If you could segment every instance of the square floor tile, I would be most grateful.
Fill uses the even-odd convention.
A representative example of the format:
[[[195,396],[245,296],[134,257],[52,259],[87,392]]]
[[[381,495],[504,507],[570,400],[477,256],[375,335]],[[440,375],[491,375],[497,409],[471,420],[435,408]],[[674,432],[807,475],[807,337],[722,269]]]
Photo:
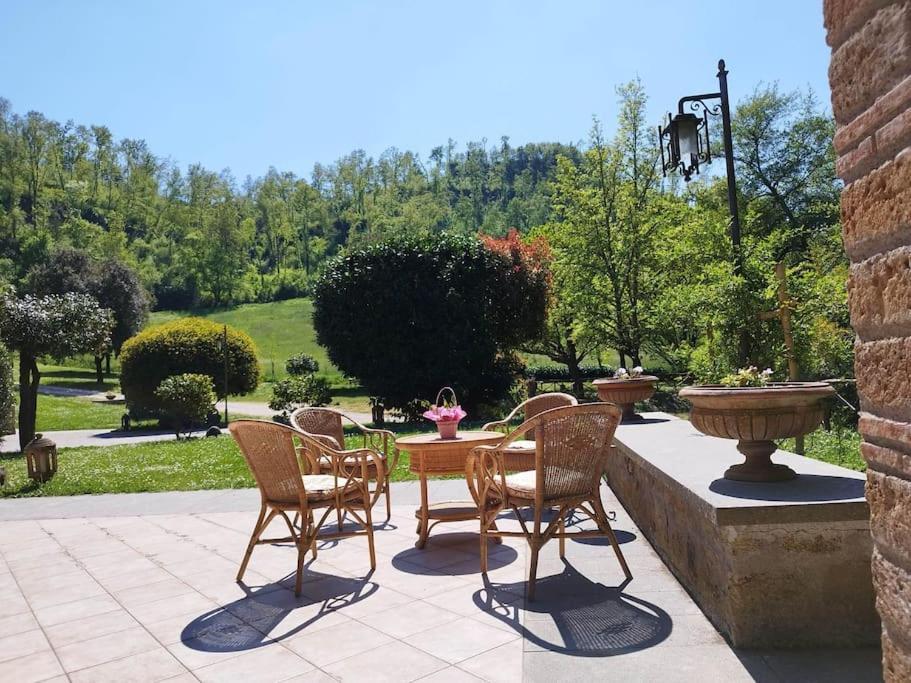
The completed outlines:
[[[216,683],[221,681],[236,680],[248,683],[280,681],[312,671],[315,667],[310,663],[294,653],[276,643],[263,648],[244,653],[229,660],[204,667],[193,671],[200,681]]]
[[[152,681],[177,680],[173,677],[188,673],[185,668],[166,650],[160,647],[155,649],[102,664],[93,667],[70,673],[70,680],[74,683],[144,683]]]
[[[403,639],[409,636],[439,625],[454,621],[460,618],[458,614],[423,601],[417,601],[362,617],[360,621],[397,639]]]
[[[352,622],[291,638],[282,642],[285,646],[319,667],[366,652],[393,640],[390,636],[353,620]]]
[[[371,651],[324,666],[325,671],[340,680],[347,681],[361,680],[380,683],[384,682],[395,683],[418,680],[424,676],[447,667],[447,663],[432,656],[403,642],[395,641]]]
[[[160,647],[159,643],[144,629],[138,626],[112,634],[108,634],[56,648],[56,652],[65,670],[71,672],[87,668],[147,651],[156,649]]]
[[[414,638],[414,645],[431,654],[450,663],[457,663],[519,638],[518,634],[509,632],[487,625],[470,618],[463,617],[459,620],[442,625],[421,633],[421,638]]]

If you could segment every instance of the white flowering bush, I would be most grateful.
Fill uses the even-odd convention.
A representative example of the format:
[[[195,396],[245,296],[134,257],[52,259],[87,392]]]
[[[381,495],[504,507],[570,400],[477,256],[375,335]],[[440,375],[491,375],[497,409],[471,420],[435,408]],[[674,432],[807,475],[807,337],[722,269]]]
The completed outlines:
[[[637,366],[629,370],[621,367],[616,370],[613,376],[616,379],[629,380],[639,378],[643,373],[643,369],[641,366]]]
[[[742,368],[736,372],[725,376],[721,378],[720,382],[723,386],[734,387],[762,387],[768,385],[773,375],[773,371],[768,368],[760,372],[756,366],[750,366],[747,368]]]

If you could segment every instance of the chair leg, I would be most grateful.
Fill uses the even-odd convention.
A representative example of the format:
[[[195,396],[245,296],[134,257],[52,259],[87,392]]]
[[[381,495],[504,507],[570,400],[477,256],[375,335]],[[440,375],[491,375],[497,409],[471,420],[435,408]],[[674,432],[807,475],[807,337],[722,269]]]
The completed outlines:
[[[385,484],[386,514],[385,522],[388,524],[391,518],[391,502],[390,483],[390,479],[387,475]]]
[[[367,534],[371,567],[371,571],[375,571],[376,565],[374,538],[374,532],[372,520],[372,503],[367,495],[365,498],[365,517],[366,525],[365,529]]]
[[[486,573],[488,570],[488,530],[487,513],[482,509],[479,516],[480,524],[480,568],[482,573]]]
[[[315,560],[317,559],[317,540],[314,533],[314,537],[310,547],[312,552],[312,559]],[[308,515],[309,521],[309,529],[313,529],[315,522],[312,510],[310,510]]]
[[[308,546],[305,539],[309,536],[302,536],[299,542],[298,549],[295,590],[295,597],[299,597],[302,589],[303,567]],[[311,545],[315,544],[315,540],[310,544]]]
[[[621,550],[615,533],[610,524],[600,499],[600,495],[592,499],[592,503],[597,517],[596,521],[608,537],[626,578],[630,580],[633,578],[624,556]]]
[[[565,559],[565,519],[562,508],[559,512],[560,515],[559,520],[558,532],[559,542],[559,555],[561,559]]]
[[[531,553],[530,567],[527,596],[529,601],[533,601],[535,597],[536,578],[539,552],[541,547],[541,527],[541,509],[537,505],[534,509],[534,523],[530,549]]]
[[[269,516],[268,520],[264,523],[267,509],[265,504],[263,504],[245,553],[236,578],[237,583],[243,580],[242,579],[255,546],[263,530],[271,520],[274,515],[274,510]]]

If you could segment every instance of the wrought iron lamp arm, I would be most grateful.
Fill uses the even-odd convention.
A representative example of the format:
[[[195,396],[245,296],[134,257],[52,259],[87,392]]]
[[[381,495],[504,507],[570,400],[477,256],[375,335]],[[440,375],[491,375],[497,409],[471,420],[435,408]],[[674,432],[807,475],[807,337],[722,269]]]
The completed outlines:
[[[722,103],[720,102],[710,107],[703,100],[722,99],[722,95],[719,91],[715,93],[711,93],[687,96],[680,98],[678,102],[678,114],[684,114],[684,104],[688,102],[692,103],[690,107],[691,111],[696,111],[698,103],[707,112],[714,116],[718,116],[722,114]]]

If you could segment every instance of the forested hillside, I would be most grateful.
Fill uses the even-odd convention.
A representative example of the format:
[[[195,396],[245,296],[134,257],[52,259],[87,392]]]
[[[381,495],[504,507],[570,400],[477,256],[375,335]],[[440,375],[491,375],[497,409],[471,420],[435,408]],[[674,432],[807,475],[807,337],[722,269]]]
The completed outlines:
[[[496,146],[480,140],[461,147],[451,140],[433,150],[427,159],[392,147],[375,159],[358,149],[330,164],[317,163],[309,175],[270,168],[261,177],[238,180],[228,170],[216,171],[194,163],[184,170],[149,148],[143,140],[121,139],[104,125],[52,121],[38,112],[16,113],[9,102],[0,98],[0,281],[23,283],[29,270],[61,247],[76,246],[106,259],[117,258],[135,267],[159,310],[289,298],[306,293],[310,277],[322,262],[347,244],[402,232],[455,230],[460,232],[502,235],[512,226],[523,232],[550,219],[549,182],[554,176],[558,154],[577,161],[581,155],[576,147],[553,143],[511,146],[505,136]]]

